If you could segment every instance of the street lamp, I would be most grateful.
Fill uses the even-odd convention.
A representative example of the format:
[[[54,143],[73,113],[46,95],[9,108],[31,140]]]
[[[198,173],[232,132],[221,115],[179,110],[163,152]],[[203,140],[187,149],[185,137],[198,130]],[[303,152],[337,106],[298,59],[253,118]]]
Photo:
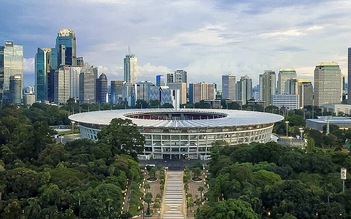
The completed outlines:
[[[288,131],[289,125],[289,121],[285,121],[286,125],[286,135],[288,138]]]
[[[303,141],[303,137],[304,129],[303,128],[299,128],[300,133],[301,141]]]

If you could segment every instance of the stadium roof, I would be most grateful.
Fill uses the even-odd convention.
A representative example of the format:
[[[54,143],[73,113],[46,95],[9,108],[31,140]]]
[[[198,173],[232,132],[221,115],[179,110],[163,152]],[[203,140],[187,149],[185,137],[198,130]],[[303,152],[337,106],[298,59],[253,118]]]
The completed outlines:
[[[126,110],[115,110],[99,111],[80,113],[69,116],[70,120],[81,123],[101,125],[109,125],[112,119],[116,118],[129,119],[139,127],[168,127],[172,128],[203,127],[215,127],[238,126],[242,126],[275,123],[284,119],[284,117],[279,115],[267,113],[251,111],[228,110],[212,109],[136,109],[128,109]],[[157,113],[167,113],[196,113],[207,114],[210,116],[214,114],[226,114],[222,118],[190,120],[163,120],[130,118],[126,116],[129,114],[146,113],[151,113],[157,115]]]

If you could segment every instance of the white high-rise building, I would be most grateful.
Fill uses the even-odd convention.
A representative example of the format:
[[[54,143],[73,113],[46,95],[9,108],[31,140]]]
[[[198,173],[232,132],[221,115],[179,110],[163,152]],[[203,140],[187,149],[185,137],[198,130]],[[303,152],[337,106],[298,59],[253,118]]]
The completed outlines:
[[[236,76],[234,75],[222,75],[222,99],[236,100]]]
[[[252,79],[247,76],[242,76],[244,77],[241,77],[237,84],[237,100],[241,100],[243,105],[247,104],[247,101],[251,99],[253,97],[252,80]]]
[[[266,107],[272,104],[272,95],[275,95],[276,93],[276,76],[275,72],[270,70],[266,70],[264,73],[259,75],[259,84],[260,92],[259,99],[266,102],[265,103],[264,106]]]
[[[281,69],[279,72],[278,76],[277,91],[278,94],[285,94],[286,92],[285,85],[287,80],[292,79],[296,79],[297,75],[295,70],[293,69]]]
[[[137,57],[133,54],[128,54],[130,55],[126,55],[126,56],[124,59],[124,80],[125,82],[135,84],[137,81],[138,70]]]
[[[340,68],[338,64],[334,62],[323,62],[316,66],[314,73],[314,98],[316,106],[321,106],[328,103],[341,103],[342,93],[342,76]]]
[[[69,66],[61,66],[59,69],[55,70],[54,75],[54,103],[59,104],[66,104],[67,101],[70,97],[70,79]]]
[[[81,72],[82,68],[83,67],[69,67],[70,81],[70,98],[77,100],[79,99],[79,76]]]

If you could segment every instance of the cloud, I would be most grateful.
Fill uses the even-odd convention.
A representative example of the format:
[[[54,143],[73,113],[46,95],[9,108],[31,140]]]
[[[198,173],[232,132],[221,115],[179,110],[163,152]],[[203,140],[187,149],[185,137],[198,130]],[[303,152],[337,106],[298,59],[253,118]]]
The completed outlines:
[[[35,68],[35,59],[33,58],[24,58],[23,60],[23,64],[24,72],[32,74],[34,74]]]
[[[348,25],[351,18],[351,1],[345,0],[295,0],[275,0],[271,1],[245,0],[234,1],[226,0],[196,0],[192,1],[182,0],[161,2],[153,0],[101,0],[57,1],[49,0],[44,2],[36,1],[2,1],[2,8],[8,8],[1,13],[6,20],[0,19],[2,30],[0,42],[9,39],[24,45],[26,72],[34,72],[34,57],[37,47],[54,47],[58,29],[71,28],[76,31],[78,56],[83,56],[85,61],[99,67],[100,71],[106,73],[109,79],[123,80],[123,59],[128,52],[127,47],[131,46],[132,52],[136,54],[140,68],[140,79],[153,81],[156,74],[181,69],[187,69],[190,82],[206,81],[221,83],[221,73],[234,73],[238,78],[246,74],[253,78],[254,83],[258,83],[258,75],[267,69],[278,70],[285,67],[294,67],[299,75],[312,77],[315,65],[322,61],[335,61],[340,63],[343,73],[346,74],[346,50],[350,45],[351,30]],[[43,22],[43,17],[51,22]],[[57,10],[63,6],[66,10]],[[16,9],[17,13],[12,13]]]

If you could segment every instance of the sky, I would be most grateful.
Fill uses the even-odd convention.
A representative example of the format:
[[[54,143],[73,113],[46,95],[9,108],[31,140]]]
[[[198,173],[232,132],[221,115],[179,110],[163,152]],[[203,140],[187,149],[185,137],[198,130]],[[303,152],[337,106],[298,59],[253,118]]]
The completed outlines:
[[[298,78],[307,78],[313,80],[314,67],[321,62],[332,61],[339,63],[343,74],[347,76],[347,48],[351,46],[351,0],[345,0],[170,0],[35,0],[0,0],[0,45],[6,40],[12,40],[16,44],[22,44],[24,48],[24,81],[26,85],[34,84],[34,57],[38,47],[54,47],[58,31],[67,28],[75,30],[77,40],[77,56],[84,56],[84,61],[99,68],[99,73],[105,73],[109,80],[123,80],[123,60],[128,51],[128,45],[138,58],[139,72],[138,81],[147,80],[154,82],[156,75],[170,73],[179,68],[188,71],[188,82],[201,82],[216,83],[221,87],[221,74],[235,74],[238,81],[241,76],[247,75],[252,78],[254,84],[258,84],[258,75],[267,70],[274,70],[277,74],[280,68],[294,68],[297,72]]]

